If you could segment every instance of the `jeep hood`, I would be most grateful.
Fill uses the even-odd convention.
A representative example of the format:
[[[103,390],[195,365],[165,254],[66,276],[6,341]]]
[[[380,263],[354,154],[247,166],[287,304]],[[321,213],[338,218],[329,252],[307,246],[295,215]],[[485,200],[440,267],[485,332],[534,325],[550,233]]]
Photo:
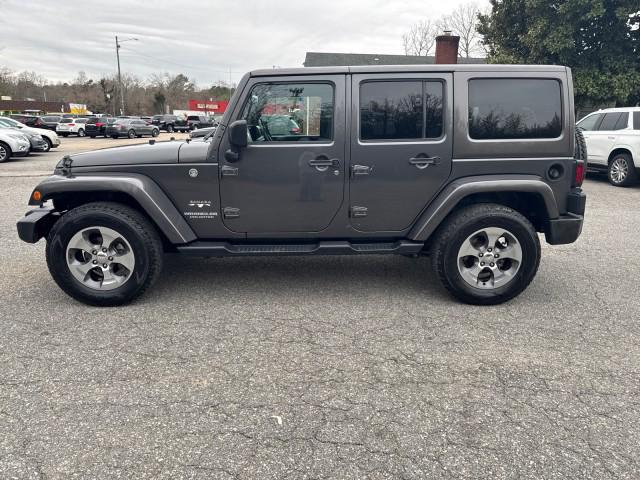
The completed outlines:
[[[179,152],[181,148],[186,143],[181,141],[167,141],[165,142],[157,142],[153,144],[149,143],[109,148],[74,154],[68,156],[62,159],[58,166],[61,167],[63,162],[71,163],[71,167],[106,166],[115,165],[150,164],[179,163]]]

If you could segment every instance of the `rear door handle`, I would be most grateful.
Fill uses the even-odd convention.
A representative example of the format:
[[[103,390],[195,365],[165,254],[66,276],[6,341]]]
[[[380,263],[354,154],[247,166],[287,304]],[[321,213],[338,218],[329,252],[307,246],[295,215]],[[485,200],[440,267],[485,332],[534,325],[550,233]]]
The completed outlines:
[[[424,169],[430,166],[434,166],[440,163],[440,156],[435,156],[433,157],[414,157],[409,159],[409,163],[415,166],[419,169]]]
[[[351,169],[352,173],[352,177],[364,175],[369,175],[373,168],[369,166],[365,165],[352,165]]]

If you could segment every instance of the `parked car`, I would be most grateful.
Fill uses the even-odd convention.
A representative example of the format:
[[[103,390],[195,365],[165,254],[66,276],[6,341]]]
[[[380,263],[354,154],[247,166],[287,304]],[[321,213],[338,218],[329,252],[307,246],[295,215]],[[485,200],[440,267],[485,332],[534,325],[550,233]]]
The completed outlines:
[[[18,130],[10,128],[0,128],[0,163],[8,161],[14,156],[24,156],[29,154],[30,150],[30,143],[29,138]]]
[[[588,160],[588,168],[598,171],[606,172],[610,183],[615,186],[628,186],[633,184],[638,180],[640,173],[640,107],[631,107],[629,108],[611,108],[597,111],[588,115],[579,121],[577,126],[582,129],[587,146]]]
[[[213,122],[207,117],[203,115],[198,116],[196,115],[190,115],[186,117],[186,121],[183,125],[178,125],[178,128],[182,129],[191,130],[195,130],[200,128],[204,128],[213,126]]]
[[[68,295],[91,305],[121,305],[140,295],[159,277],[165,249],[187,255],[232,256],[347,254],[375,254],[430,255],[434,272],[446,289],[463,302],[487,305],[508,301],[521,293],[533,280],[541,259],[540,231],[550,245],[573,243],[582,231],[586,198],[581,188],[585,170],[584,140],[575,125],[571,70],[563,66],[489,65],[453,65],[369,66],[324,68],[309,78],[309,68],[254,70],[242,78],[222,120],[221,134],[213,136],[211,142],[160,142],[65,156],[51,176],[37,185],[28,202],[35,208],[18,222],[19,238],[31,243],[47,235],[47,263],[54,280]],[[301,132],[270,135],[260,118],[276,111],[298,112]]]
[[[301,133],[301,130],[298,124],[290,117],[286,115],[263,115],[261,118],[261,125],[267,130],[270,135],[282,136],[283,135],[296,135]]]
[[[8,116],[10,117],[10,118],[18,121],[21,123],[30,127],[37,127],[36,123],[39,117],[34,115],[28,114],[12,114]]]
[[[141,137],[145,135],[151,135],[152,137],[156,137],[160,134],[158,126],[147,124],[143,119],[117,119],[116,121],[106,127],[106,136],[109,136],[115,139],[124,136],[130,138]]]
[[[154,115],[152,118],[152,124],[156,126],[161,130],[164,130],[168,132],[174,132],[178,123],[181,125],[187,125],[184,121],[180,122],[177,116],[168,114],[163,114],[159,115]]]
[[[106,129],[109,124],[114,123],[117,119],[110,117],[90,117],[85,125],[85,132],[88,137],[94,138],[98,136],[103,136],[107,138]]]
[[[0,124],[19,129],[23,133],[28,133],[40,135],[46,143],[46,147],[43,151],[48,151],[52,148],[56,148],[61,144],[58,135],[53,131],[46,129],[29,127],[16,120],[6,117],[0,117]]]
[[[57,115],[45,115],[47,116],[42,116],[37,119],[34,126],[38,128],[48,129],[55,131],[57,124],[63,116]]]
[[[74,117],[72,118],[62,118],[57,125],[56,130],[57,133],[64,137],[74,134],[80,137],[84,137],[86,134],[86,125],[89,119],[87,118]]]
[[[0,129],[11,130],[19,132],[25,135],[29,139],[30,145],[30,152],[45,152],[49,150],[48,145],[45,141],[41,135],[35,133],[25,132],[15,127],[11,127],[4,124],[0,123]]]

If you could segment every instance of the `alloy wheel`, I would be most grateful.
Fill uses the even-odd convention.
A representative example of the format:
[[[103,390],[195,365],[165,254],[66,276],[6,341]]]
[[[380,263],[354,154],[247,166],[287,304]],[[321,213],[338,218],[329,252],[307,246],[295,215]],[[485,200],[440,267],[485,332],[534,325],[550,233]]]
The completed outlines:
[[[465,282],[473,287],[481,289],[493,289],[504,286],[514,279],[521,266],[523,254],[521,244],[513,234],[506,229],[495,227],[488,227],[477,231],[470,235],[461,245],[458,252],[458,271]]]
[[[8,157],[8,153],[6,147],[5,147],[2,145],[0,145],[0,162],[4,162]]]
[[[119,287],[131,278],[135,264],[135,256],[129,242],[118,232],[112,229],[100,226],[94,226],[80,230],[72,237],[67,246],[66,255],[67,265],[74,278],[87,287],[96,290],[111,290]]]
[[[616,157],[612,162],[610,168],[610,176],[614,183],[618,184],[624,182],[627,177],[629,173],[629,165],[624,157]]]

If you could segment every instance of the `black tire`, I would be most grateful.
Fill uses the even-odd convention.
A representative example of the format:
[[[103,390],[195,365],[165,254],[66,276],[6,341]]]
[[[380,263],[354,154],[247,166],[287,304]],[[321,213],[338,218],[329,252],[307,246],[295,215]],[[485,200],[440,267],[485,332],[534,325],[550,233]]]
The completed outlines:
[[[47,237],[46,258],[49,270],[54,280],[65,293],[79,301],[93,306],[114,306],[128,303],[143,294],[157,279],[161,271],[163,262],[163,248],[161,239],[155,227],[146,217],[136,210],[123,204],[107,202],[96,202],[77,207],[64,214],[55,224]],[[69,241],[78,231],[92,226],[100,226],[117,230],[129,242],[135,256],[135,266],[130,278],[120,286],[112,290],[97,290],[84,285],[72,275],[67,264],[66,251]]]
[[[174,126],[172,124],[168,124],[170,125],[167,125],[167,132],[171,133],[174,132]]]
[[[624,153],[619,153],[614,155],[609,162],[607,172],[609,182],[614,186],[623,187],[627,187],[636,183],[637,179],[637,172],[631,155]],[[626,168],[626,175],[621,176],[615,172],[616,165],[619,168]]]
[[[5,162],[10,160],[12,156],[12,151],[10,147],[6,144],[2,142],[0,142],[0,163]]]
[[[85,130],[81,128],[82,129],[79,129],[77,134],[79,138],[80,137],[84,137],[85,135]]]
[[[132,129],[128,131],[128,138],[132,139],[136,137],[136,134],[134,130]]]
[[[152,129],[151,137],[152,135],[152,137],[156,137],[158,136],[160,132],[159,133],[159,129],[154,129],[156,128]]]
[[[112,135],[111,138],[113,139],[117,139],[120,137],[117,135]]]
[[[96,137],[96,135],[90,135],[88,136],[92,139],[95,139]]]
[[[60,134],[62,137],[66,137],[65,138],[69,136],[69,134],[67,133],[62,133]]]
[[[50,139],[48,137],[44,136],[43,136],[42,137],[46,144],[46,146],[44,150],[41,151],[45,152],[45,153],[50,151],[52,147],[52,143]]]
[[[454,297],[466,303],[478,305],[491,305],[503,303],[517,296],[531,283],[538,269],[541,253],[539,238],[532,224],[520,213],[503,205],[486,203],[467,206],[453,213],[438,230],[430,248],[432,267],[443,285]],[[522,249],[522,261],[512,280],[501,286],[489,289],[475,288],[464,280],[458,269],[458,252],[463,242],[476,231],[491,227],[497,227],[506,229],[515,236]]]

